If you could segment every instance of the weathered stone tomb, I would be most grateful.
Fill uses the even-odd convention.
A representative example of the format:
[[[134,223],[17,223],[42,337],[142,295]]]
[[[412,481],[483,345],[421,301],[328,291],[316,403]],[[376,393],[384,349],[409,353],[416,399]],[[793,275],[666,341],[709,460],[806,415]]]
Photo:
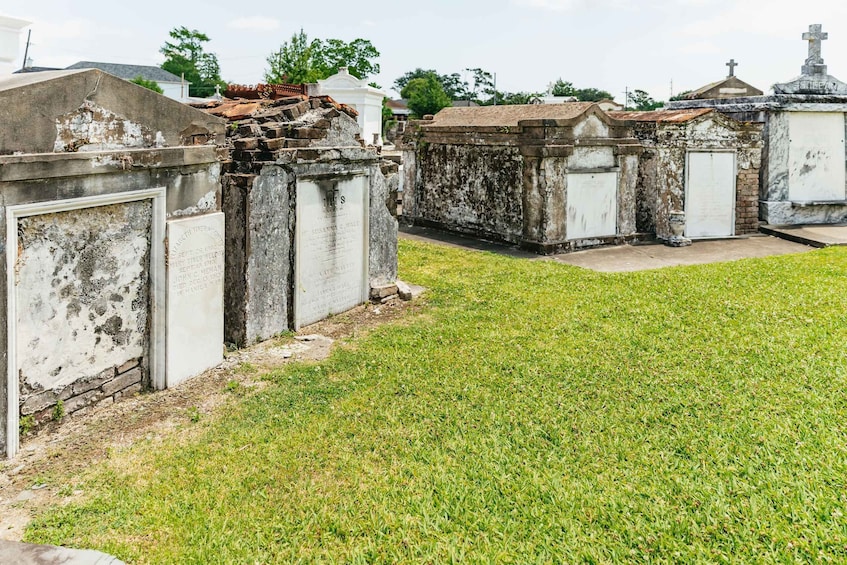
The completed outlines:
[[[212,104],[206,111],[230,119],[228,142],[230,151],[224,163],[223,188],[223,209],[226,215],[226,341],[241,345],[264,340],[287,330],[297,329],[366,302],[371,297],[382,299],[397,293],[397,223],[388,206],[396,197],[398,178],[395,167],[387,180],[382,171],[388,169],[374,150],[363,149],[355,111],[326,97],[295,96],[276,100],[238,100]]]
[[[224,138],[224,122],[98,70],[27,73],[0,82],[0,191],[4,240],[0,282],[0,367],[0,453],[13,457],[19,446],[20,430],[134,393],[144,388],[165,388],[218,363],[223,353],[223,216],[220,212],[220,166],[213,143]]]
[[[660,110],[649,112],[610,112],[611,117],[630,122],[637,137],[644,147],[638,170],[636,225],[638,233],[655,233],[660,240],[669,241],[673,235],[670,223],[671,214],[684,213],[684,236],[692,239],[736,236],[758,232],[758,183],[761,155],[761,124],[739,122],[708,108],[685,110]]]
[[[636,235],[636,184],[641,146],[627,123],[611,117],[593,103],[567,103],[563,104],[457,108],[445,108],[430,121],[416,121],[402,141],[404,168],[403,215],[405,221],[517,244],[540,253],[552,253],[607,243],[620,243]]]
[[[767,224],[780,225],[840,223],[847,222],[847,118],[847,85],[828,74],[821,53],[822,41],[829,38],[820,25],[812,25],[802,37],[809,44],[809,53],[799,77],[789,82],[774,85],[772,95],[722,100],[718,99],[673,102],[668,106],[675,109],[711,107],[737,120],[762,123],[764,141],[760,187],[760,218]]]

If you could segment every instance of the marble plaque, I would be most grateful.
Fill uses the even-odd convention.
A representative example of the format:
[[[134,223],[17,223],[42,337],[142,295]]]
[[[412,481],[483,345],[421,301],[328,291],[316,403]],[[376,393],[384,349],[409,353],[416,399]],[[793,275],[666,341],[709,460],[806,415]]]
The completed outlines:
[[[730,236],[734,234],[735,220],[735,154],[730,152],[692,152],[688,154],[687,186],[685,208],[686,227],[685,232],[686,237],[693,238]]]
[[[570,240],[614,236],[617,232],[617,202],[618,174],[614,172],[595,172],[593,173],[571,173],[567,175],[567,214],[566,237]]]
[[[832,112],[789,112],[789,200],[803,202],[813,201],[844,201],[845,196],[845,114]]]
[[[362,175],[322,179],[306,179],[298,181],[296,202],[294,317],[296,329],[350,309],[368,300],[368,176]]]
[[[223,359],[223,294],[224,272],[224,213],[215,213],[183,219],[167,221],[167,317],[166,384],[170,387],[221,363]]]

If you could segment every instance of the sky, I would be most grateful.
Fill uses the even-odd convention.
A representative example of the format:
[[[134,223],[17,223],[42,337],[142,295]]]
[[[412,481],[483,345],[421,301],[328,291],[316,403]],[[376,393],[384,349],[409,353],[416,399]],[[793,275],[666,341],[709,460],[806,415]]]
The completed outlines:
[[[29,55],[35,66],[65,67],[81,60],[158,66],[164,60],[159,51],[171,29],[181,26],[199,30],[211,38],[206,50],[217,55],[224,81],[243,84],[262,83],[268,55],[302,28],[310,38],[367,39],[378,49],[381,72],[372,79],[391,97],[399,97],[391,88],[396,77],[419,67],[447,74],[479,67],[496,74],[498,91],[542,92],[559,77],[580,88],[594,87],[609,91],[621,103],[625,90],[642,89],[658,100],[720,80],[729,73],[725,63],[732,58],[738,62],[737,77],[767,92],[773,84],[797,77],[809,49],[801,37],[810,24],[821,24],[830,37],[823,44],[823,55],[830,74],[847,82],[847,0],[502,0],[358,1],[343,0],[239,2],[229,1],[182,2],[155,0],[127,3],[110,0],[5,0],[0,7],[0,14],[31,21],[32,38]],[[0,75],[22,65],[26,30],[16,66],[0,64]]]

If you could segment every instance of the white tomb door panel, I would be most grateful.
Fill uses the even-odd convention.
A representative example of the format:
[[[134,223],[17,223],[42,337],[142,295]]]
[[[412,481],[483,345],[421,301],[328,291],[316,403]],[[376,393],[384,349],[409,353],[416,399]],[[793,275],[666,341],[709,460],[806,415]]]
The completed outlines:
[[[734,235],[735,221],[736,167],[735,154],[731,152],[690,152],[687,156],[687,164],[685,214],[686,223],[685,236],[691,238],[722,237]]]
[[[842,201],[846,199],[845,188],[845,114],[832,112],[789,112],[789,200],[797,202],[824,201]]]
[[[617,172],[595,172],[593,173],[571,173],[567,175],[567,211],[566,240],[572,240],[615,236],[617,232],[617,210],[618,176]]]
[[[351,176],[322,179],[309,178],[298,181],[296,191],[294,323],[296,329],[348,310],[367,301],[369,292],[368,277],[368,255],[369,179],[364,173]]]

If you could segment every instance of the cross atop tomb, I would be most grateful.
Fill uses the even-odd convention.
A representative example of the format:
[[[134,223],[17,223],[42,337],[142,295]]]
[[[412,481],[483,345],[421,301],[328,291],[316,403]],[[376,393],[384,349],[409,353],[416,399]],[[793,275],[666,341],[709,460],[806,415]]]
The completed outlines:
[[[828,33],[822,31],[822,24],[809,25],[809,31],[803,34],[802,39],[809,42],[809,55],[805,62],[806,63],[802,68],[803,75],[820,74],[826,74],[826,67],[823,59],[821,55],[822,45],[822,41],[828,39]]]
[[[734,73],[735,67],[739,66],[738,65],[734,60],[735,59],[731,59],[727,64],[726,62],[726,66],[728,66],[730,70],[728,76],[731,77],[735,76]]]

